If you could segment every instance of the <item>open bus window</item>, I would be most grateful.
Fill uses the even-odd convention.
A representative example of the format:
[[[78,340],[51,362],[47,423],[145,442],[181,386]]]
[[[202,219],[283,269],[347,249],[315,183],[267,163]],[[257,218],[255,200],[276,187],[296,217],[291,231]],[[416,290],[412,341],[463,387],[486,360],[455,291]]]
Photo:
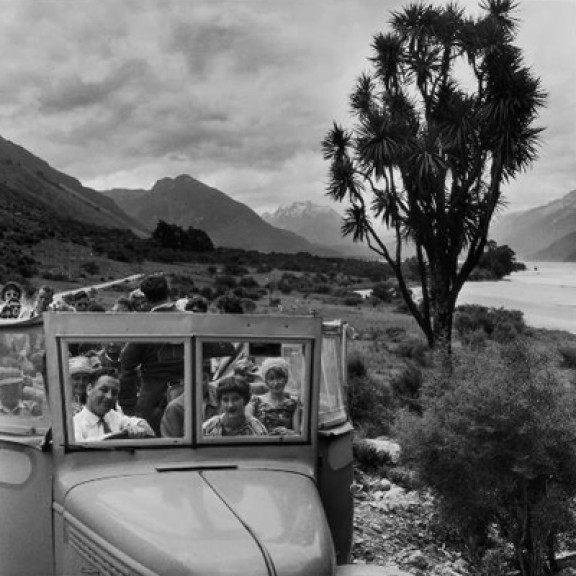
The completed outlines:
[[[201,436],[204,441],[212,442],[227,441],[247,442],[262,441],[301,441],[308,438],[310,405],[311,375],[310,364],[311,344],[300,341],[252,341],[230,342],[213,340],[200,343],[198,348],[205,375],[201,402]],[[216,356],[216,350],[231,347],[229,354],[225,356]]]
[[[161,421],[167,405],[176,396],[184,394],[186,375],[190,373],[191,359],[190,350],[182,340],[161,339],[156,340],[104,338],[97,340],[63,341],[61,360],[61,371],[64,376],[62,393],[65,400],[69,443],[99,442],[103,440],[142,441],[156,442],[161,436]]]
[[[42,326],[36,322],[27,323],[12,323],[0,326],[0,435],[8,435],[13,440],[30,444],[30,438],[37,438],[38,447],[51,424],[45,385],[45,353]]]

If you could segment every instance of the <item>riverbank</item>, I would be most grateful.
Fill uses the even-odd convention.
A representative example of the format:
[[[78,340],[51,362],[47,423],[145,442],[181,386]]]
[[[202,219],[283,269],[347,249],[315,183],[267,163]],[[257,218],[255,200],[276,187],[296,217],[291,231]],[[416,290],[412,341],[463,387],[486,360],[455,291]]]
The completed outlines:
[[[529,326],[554,330],[563,330],[576,334],[576,263],[528,263],[526,271],[513,273],[502,281],[476,282],[467,282],[460,293],[457,304],[475,304],[491,307],[519,310],[523,312],[525,321]]]

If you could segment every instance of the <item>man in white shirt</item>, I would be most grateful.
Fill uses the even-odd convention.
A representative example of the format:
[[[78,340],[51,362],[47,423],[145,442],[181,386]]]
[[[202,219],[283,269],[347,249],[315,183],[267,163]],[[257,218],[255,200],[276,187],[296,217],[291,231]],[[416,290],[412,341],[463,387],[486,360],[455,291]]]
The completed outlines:
[[[74,428],[76,441],[85,441],[102,440],[106,435],[124,432],[130,438],[155,437],[154,432],[145,420],[141,418],[127,416],[122,412],[115,409],[120,387],[118,379],[108,374],[95,374],[93,381],[88,384],[86,391],[87,393],[86,404],[82,410],[74,416]]]

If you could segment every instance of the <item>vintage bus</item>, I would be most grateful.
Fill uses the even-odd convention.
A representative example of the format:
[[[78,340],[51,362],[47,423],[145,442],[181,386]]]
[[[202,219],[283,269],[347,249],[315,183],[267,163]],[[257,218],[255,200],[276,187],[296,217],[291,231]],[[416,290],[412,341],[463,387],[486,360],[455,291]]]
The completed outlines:
[[[352,431],[344,401],[346,327],[340,322],[325,322],[315,317],[156,313],[152,314],[86,313],[47,313],[40,319],[0,324],[0,517],[0,575],[5,576],[105,575],[162,576],[354,575],[382,574],[382,568],[349,564],[352,541],[353,502],[350,488],[352,481]],[[72,358],[102,349],[110,341],[123,349],[133,345],[168,351],[182,359],[183,371],[178,393],[182,403],[182,427],[180,435],[130,438],[113,433],[93,441],[78,436],[77,399],[71,376]],[[269,357],[285,359],[290,370],[287,392],[298,401],[299,428],[290,434],[249,436],[209,436],[204,431],[205,402],[214,376],[232,370],[238,358],[249,358],[257,367]]]

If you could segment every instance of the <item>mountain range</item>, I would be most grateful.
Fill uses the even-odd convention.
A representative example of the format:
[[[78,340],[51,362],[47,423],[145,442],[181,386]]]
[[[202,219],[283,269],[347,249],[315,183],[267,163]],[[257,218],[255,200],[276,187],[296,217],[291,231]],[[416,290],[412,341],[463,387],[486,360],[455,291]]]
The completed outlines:
[[[530,261],[576,261],[576,189],[566,195],[545,205],[521,212],[516,212],[504,215],[494,221],[490,231],[490,237],[500,244],[508,244],[520,258]]]
[[[159,219],[182,226],[204,230],[217,246],[272,252],[288,253],[307,252],[317,255],[373,258],[374,254],[364,245],[355,243],[341,235],[342,218],[334,209],[309,202],[297,202],[261,216],[244,204],[188,175],[161,179],[149,190],[117,189],[98,191],[82,185],[79,180],[56,169],[24,148],[0,136],[0,233],[3,224],[17,225],[22,231],[41,226],[43,222],[59,222],[59,230],[64,229],[67,219],[109,228],[128,230],[141,237],[148,237]],[[491,227],[490,238],[510,246],[521,259],[536,261],[576,261],[576,189],[561,198],[528,211],[506,214],[496,219]],[[388,246],[392,237],[381,231]]]
[[[148,235],[149,231],[140,223],[120,209],[116,203],[94,190],[83,186],[78,180],[51,167],[48,163],[33,155],[24,148],[0,137],[0,196],[5,204],[10,197],[13,202],[16,198],[31,211],[42,211],[49,215],[64,219],[69,218],[80,221],[107,227],[127,229],[142,237]]]
[[[188,175],[181,175],[175,178],[165,178],[160,180],[149,190],[112,189],[101,193],[113,200],[126,212],[150,229],[154,228],[159,219],[186,228],[190,226],[205,231],[216,246],[239,248],[264,252],[287,252],[291,253],[304,252],[324,256],[339,256],[338,252],[331,248],[317,245],[288,230],[277,228],[266,222],[255,212],[246,205],[234,200],[216,188],[212,188]]]
[[[290,206],[280,207],[275,212],[264,212],[261,217],[273,226],[291,231],[318,245],[328,246],[342,254],[351,257],[374,258],[374,252],[362,243],[355,243],[351,237],[343,237],[342,232],[343,217],[331,207],[321,206],[310,201],[293,202]]]

